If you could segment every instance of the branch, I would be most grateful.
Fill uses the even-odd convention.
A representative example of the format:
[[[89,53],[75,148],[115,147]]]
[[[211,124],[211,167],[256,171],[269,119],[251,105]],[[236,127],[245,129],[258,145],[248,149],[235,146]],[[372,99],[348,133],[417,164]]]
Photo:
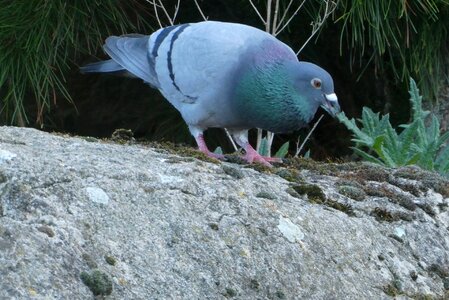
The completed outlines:
[[[165,8],[165,7],[162,2],[162,0],[158,0],[160,5],[170,24],[171,25],[175,24],[174,23],[173,21],[174,21],[170,16]]]
[[[180,4],[180,0],[178,0],[176,5],[175,6],[175,11],[173,15],[173,24],[177,16],[179,10]]]
[[[153,4],[154,9],[156,18],[158,22],[160,28],[164,27],[163,26],[160,20],[160,18],[158,14],[158,11],[157,6],[155,1],[151,1],[147,0],[147,2],[150,2],[148,3]]]
[[[201,15],[204,21],[207,21],[207,19],[204,14],[200,6],[197,1],[198,0],[194,0],[195,4],[197,8],[197,9]],[[232,143],[233,141],[231,138]],[[235,147],[235,145],[233,142],[234,145]]]
[[[281,28],[276,33],[275,31],[274,36],[276,36],[285,29],[297,14],[302,7],[305,3],[306,0],[303,0],[294,12]]]
[[[265,26],[266,28],[266,32],[270,33],[271,23],[271,12],[272,0],[267,0],[267,17]]]
[[[312,133],[316,128],[318,124],[324,116],[323,113],[318,120],[316,122],[308,134],[299,148],[298,147],[294,157],[297,158],[299,154],[303,148],[305,144],[310,137]],[[298,141],[297,145],[299,143],[299,139]]]
[[[275,35],[274,34],[277,27],[277,23],[279,14],[279,4],[280,0],[276,0],[275,9],[273,20],[273,24],[271,30],[271,34]]]
[[[312,32],[308,39],[306,41],[296,54],[297,56],[309,42],[312,38],[320,29],[324,23],[327,18],[333,13],[337,6],[336,2],[335,2],[331,0],[325,0],[326,5],[324,13],[322,17],[320,16],[318,17],[316,22],[312,24]]]
[[[273,30],[274,34],[275,35],[276,35],[277,29],[283,24],[284,20],[285,19],[290,8],[293,3],[293,0],[290,0],[290,1],[286,8],[285,9],[283,14],[280,20],[279,21],[277,26],[274,26]]]
[[[257,14],[260,19],[265,26],[266,26],[266,22],[267,23],[265,19],[263,18],[261,14],[257,8],[254,4],[252,0],[249,0],[250,3],[254,10]]]
[[[225,132],[231,143],[236,153],[238,150],[238,148],[232,137],[227,128],[224,128]]]
[[[152,4],[154,9],[156,18],[160,28],[164,27],[163,23],[159,14],[158,10],[161,8],[171,26],[172,25],[174,25],[175,20],[179,11],[180,5],[180,0],[177,0],[177,1],[173,15],[173,17],[170,17],[162,1],[163,0],[158,0],[156,4],[156,0],[147,0],[145,1],[151,4]]]

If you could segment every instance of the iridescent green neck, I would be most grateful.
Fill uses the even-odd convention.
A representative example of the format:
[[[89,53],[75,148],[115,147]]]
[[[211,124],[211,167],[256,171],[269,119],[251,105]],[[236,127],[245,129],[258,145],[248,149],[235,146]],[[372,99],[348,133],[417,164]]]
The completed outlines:
[[[245,72],[241,73],[236,83],[236,91],[234,99],[236,107],[241,118],[247,120],[259,128],[265,129],[276,132],[289,132],[300,128],[310,121],[317,109],[296,91],[292,76],[284,63],[273,63],[257,67],[249,68]]]

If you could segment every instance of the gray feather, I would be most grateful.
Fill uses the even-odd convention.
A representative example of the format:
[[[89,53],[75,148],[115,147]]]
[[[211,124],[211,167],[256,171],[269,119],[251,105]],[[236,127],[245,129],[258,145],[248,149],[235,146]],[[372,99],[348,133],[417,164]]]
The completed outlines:
[[[89,64],[85,66],[80,67],[80,72],[83,73],[104,72],[113,72],[122,71],[126,70],[121,65],[114,61],[115,60],[109,59],[111,60],[101,61]]]

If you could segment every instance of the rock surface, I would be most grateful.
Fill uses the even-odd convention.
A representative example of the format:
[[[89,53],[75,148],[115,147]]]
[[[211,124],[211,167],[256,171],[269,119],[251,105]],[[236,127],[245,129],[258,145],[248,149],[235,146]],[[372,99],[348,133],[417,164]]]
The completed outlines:
[[[97,295],[110,299],[388,299],[445,299],[449,286],[449,183],[437,175],[414,168],[391,170],[364,164],[326,164],[292,160],[288,168],[278,167],[266,172],[231,163],[213,163],[171,154],[166,150],[140,145],[123,145],[86,138],[76,138],[50,134],[31,129],[0,126],[0,299],[92,299]]]

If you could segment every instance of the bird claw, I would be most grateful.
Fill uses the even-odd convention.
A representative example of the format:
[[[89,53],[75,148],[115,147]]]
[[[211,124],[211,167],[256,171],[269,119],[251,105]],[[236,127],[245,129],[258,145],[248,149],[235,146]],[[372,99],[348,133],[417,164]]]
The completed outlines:
[[[200,149],[200,151],[206,155],[208,157],[215,159],[221,160],[225,160],[225,156],[222,154],[220,154],[214,153],[208,150],[205,151],[205,150]]]
[[[225,156],[222,154],[218,154],[211,152],[207,153],[205,153],[207,156],[213,158],[221,160],[225,160]]]
[[[255,150],[254,152],[250,151],[249,150],[242,158],[251,164],[252,162],[259,163],[268,167],[273,167],[271,163],[269,162],[273,162],[278,163],[283,161],[279,158],[273,157],[262,156],[258,153]]]

